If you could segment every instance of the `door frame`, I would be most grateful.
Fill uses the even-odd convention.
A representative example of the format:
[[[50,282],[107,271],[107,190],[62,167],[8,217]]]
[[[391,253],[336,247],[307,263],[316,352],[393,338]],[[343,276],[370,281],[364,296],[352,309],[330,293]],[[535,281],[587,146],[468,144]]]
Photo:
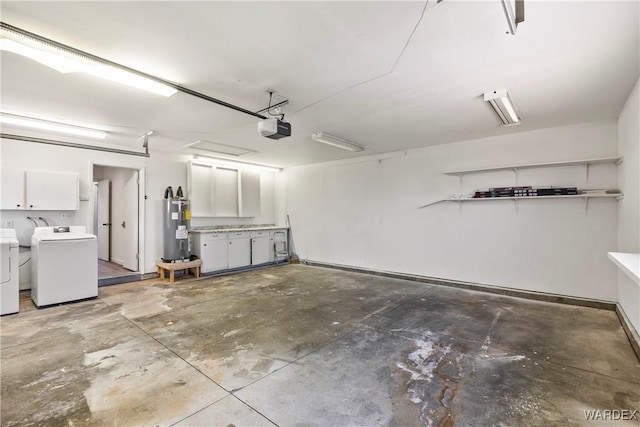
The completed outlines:
[[[94,183],[94,166],[100,166],[104,167],[129,169],[138,171],[138,271],[141,275],[145,273],[145,227],[146,189],[146,167],[142,167],[115,162],[103,161],[89,161],[89,182]],[[89,215],[89,219],[91,223],[91,229],[95,229],[95,203],[89,203],[91,211]]]
[[[94,232],[98,237],[98,258],[100,259],[101,243],[100,234],[104,224],[101,224],[100,217],[100,213],[103,208],[100,204],[98,199],[100,192],[100,183],[107,180],[108,196],[106,209],[108,218],[107,223],[109,223],[107,230],[107,257],[106,255],[107,261],[111,261],[111,243],[112,238],[111,233],[112,229],[111,220],[111,180],[107,179],[103,179],[94,183],[95,190],[94,195],[94,209],[98,209],[94,213],[94,224]]]

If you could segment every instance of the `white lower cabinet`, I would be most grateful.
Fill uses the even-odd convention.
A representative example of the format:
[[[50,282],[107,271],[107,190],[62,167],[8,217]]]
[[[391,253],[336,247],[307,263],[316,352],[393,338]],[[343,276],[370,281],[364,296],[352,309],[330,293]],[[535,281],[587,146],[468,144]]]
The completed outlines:
[[[201,271],[203,274],[266,264],[288,260],[287,241],[287,229],[266,229],[264,230],[218,232],[192,232],[193,254],[199,257],[202,261]]]
[[[251,265],[251,233],[247,231],[245,232],[232,232],[228,233],[228,242],[227,246],[228,260],[228,268],[233,269]]]
[[[205,273],[225,270],[228,269],[227,233],[194,233],[193,242],[194,240],[194,252],[202,261],[201,272]]]
[[[269,231],[267,230],[260,230],[256,231],[251,231],[251,265],[259,265],[269,263],[270,259],[270,253],[269,246],[270,242]]]

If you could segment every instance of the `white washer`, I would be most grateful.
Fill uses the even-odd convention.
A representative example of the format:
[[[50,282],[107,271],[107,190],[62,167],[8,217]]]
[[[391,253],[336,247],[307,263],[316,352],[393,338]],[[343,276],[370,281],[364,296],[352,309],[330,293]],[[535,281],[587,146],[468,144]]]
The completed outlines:
[[[36,227],[32,236],[31,287],[31,297],[37,307],[89,298],[97,297],[98,293],[97,252],[97,236],[87,233],[85,226],[72,226],[68,227]]]
[[[17,239],[15,229],[10,229],[2,228],[0,231],[0,274],[1,278],[0,283],[0,315],[19,312],[19,243]]]

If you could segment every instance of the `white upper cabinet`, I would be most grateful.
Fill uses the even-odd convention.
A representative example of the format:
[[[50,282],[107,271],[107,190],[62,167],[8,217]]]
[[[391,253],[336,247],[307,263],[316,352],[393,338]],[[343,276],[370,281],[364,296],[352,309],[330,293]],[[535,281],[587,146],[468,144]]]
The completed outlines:
[[[25,172],[24,170],[3,168],[1,172],[0,209],[7,210],[25,209],[25,196],[24,192]]]
[[[1,196],[0,209],[7,210],[79,210],[79,177],[78,173],[36,171],[5,168],[7,169],[2,169],[1,180]]]
[[[77,173],[33,171],[28,170],[25,174],[25,179],[26,209],[35,210],[79,210],[79,177]]]
[[[190,201],[191,213],[192,217],[211,217],[215,216],[214,205],[214,176],[215,168],[210,165],[199,164],[190,162],[188,166],[188,188],[187,197]]]
[[[239,217],[239,180],[239,170],[217,167],[215,169],[214,191],[215,207],[215,216],[220,217]]]
[[[241,196],[240,201],[240,217],[253,217],[260,216],[261,212],[261,189],[260,172],[248,170],[240,170],[240,192]]]
[[[205,164],[192,161],[188,163],[187,172],[188,177],[187,196],[190,201],[192,217],[255,217],[261,215],[261,179],[259,171],[243,170]]]

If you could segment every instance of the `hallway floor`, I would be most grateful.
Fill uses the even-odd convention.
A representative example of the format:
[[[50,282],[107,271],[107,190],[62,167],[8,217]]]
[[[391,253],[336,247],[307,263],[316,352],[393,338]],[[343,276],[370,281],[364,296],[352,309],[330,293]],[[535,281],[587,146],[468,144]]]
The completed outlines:
[[[125,268],[121,265],[117,263],[110,261],[105,261],[98,258],[98,277],[103,278],[119,276],[128,275],[135,273],[135,272]]]
[[[6,426],[56,425],[75,426],[146,426],[167,425],[190,426],[301,426],[555,425],[640,425],[640,413],[632,420],[607,421],[600,410],[640,411],[640,365],[614,311],[541,302],[311,266],[285,265],[214,278],[184,279],[170,285],[157,279],[100,288],[97,299],[38,310],[23,297],[20,314],[1,317],[1,425]]]

